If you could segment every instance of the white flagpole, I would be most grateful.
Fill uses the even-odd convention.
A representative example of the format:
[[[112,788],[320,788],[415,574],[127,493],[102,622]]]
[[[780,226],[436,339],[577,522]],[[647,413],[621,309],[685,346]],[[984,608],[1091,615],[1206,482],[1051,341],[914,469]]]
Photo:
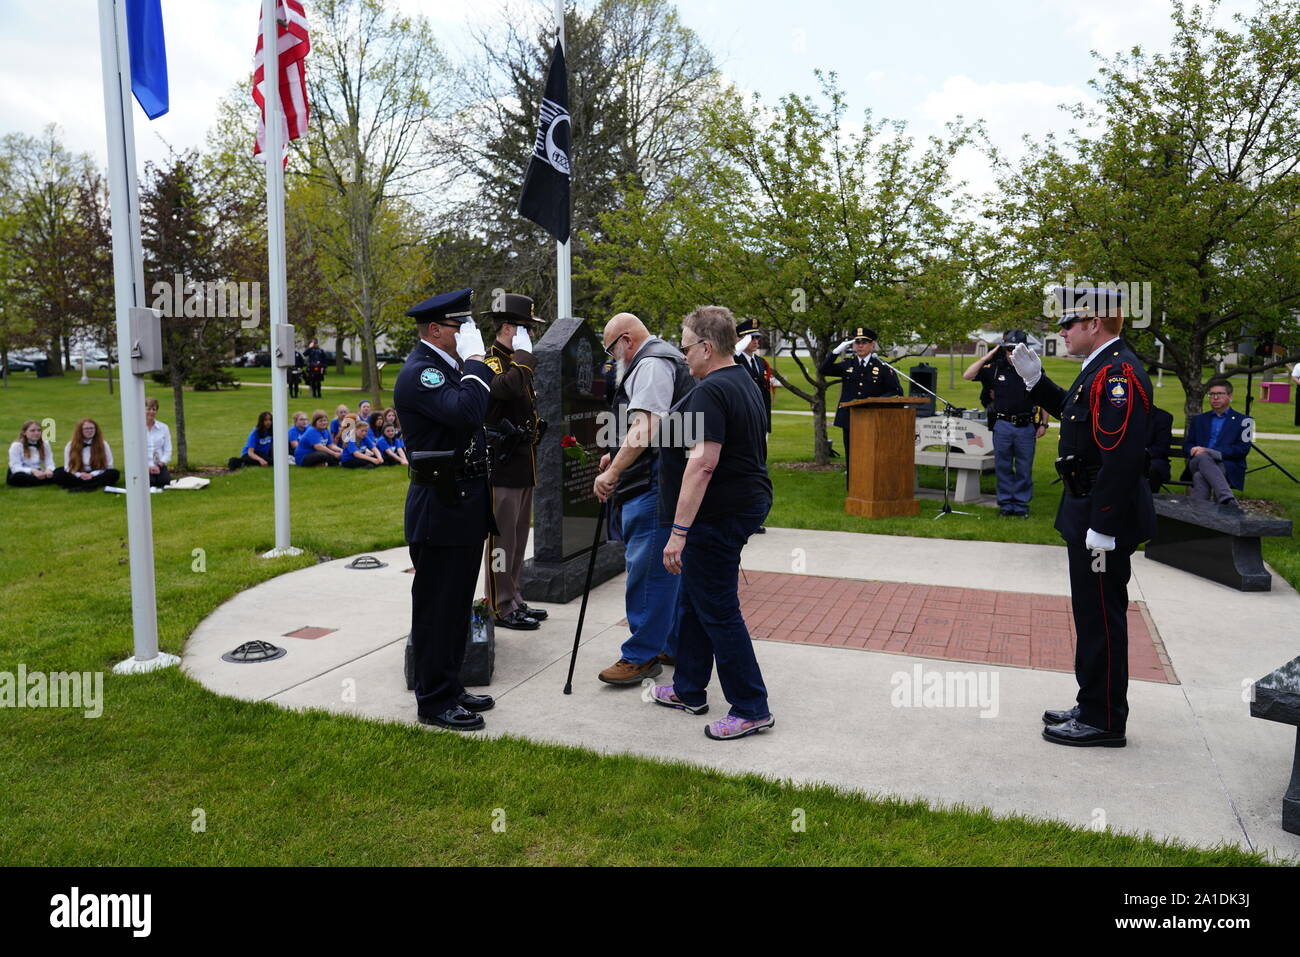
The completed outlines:
[[[145,304],[135,159],[129,57],[124,3],[119,0],[99,0],[101,52],[108,154],[116,319],[120,370],[120,402],[124,440],[122,468],[125,477],[134,656],[116,665],[113,672],[122,674],[146,672],[179,663],[179,657],[158,651],[154,562],[144,414],[144,378],[130,372],[131,348],[130,309]]]
[[[571,257],[570,242],[557,242],[557,310],[555,318],[569,318],[572,314],[571,289]],[[556,0],[556,11],[559,43],[567,58],[567,49],[565,39],[564,16],[564,0]],[[570,122],[570,193],[572,197],[573,171],[573,156],[574,148],[572,126]]]
[[[262,555],[266,558],[300,554],[302,550],[291,546],[290,500],[288,456],[287,374],[276,359],[278,330],[286,321],[287,305],[285,245],[283,150],[279,88],[278,45],[279,37],[276,20],[277,0],[262,0],[262,20],[265,114],[265,136],[263,156],[266,168],[270,329],[270,354],[272,358],[272,386],[274,513],[275,547]]]

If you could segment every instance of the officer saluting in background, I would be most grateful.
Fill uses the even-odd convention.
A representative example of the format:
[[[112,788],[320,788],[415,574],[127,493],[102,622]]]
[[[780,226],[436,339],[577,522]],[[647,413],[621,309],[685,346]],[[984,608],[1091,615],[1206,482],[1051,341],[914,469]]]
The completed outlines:
[[[480,730],[486,725],[479,713],[495,706],[492,697],[468,694],[460,680],[483,542],[494,526],[488,483],[487,441],[483,424],[494,374],[484,361],[484,342],[472,318],[472,289],[432,297],[406,312],[417,321],[420,342],[406,359],[394,386],[394,402],[408,450],[410,482],[405,509],[405,534],[415,572],[412,584],[412,620],[410,644],[419,722],[456,730]]]
[[[847,481],[847,464],[849,460],[850,410],[838,406],[861,398],[903,396],[903,391],[894,369],[874,355],[876,348],[876,333],[868,327],[855,327],[854,335],[837,346],[819,367],[821,376],[844,379],[833,425],[842,430]],[[853,354],[846,356],[842,355],[852,344]]]
[[[493,510],[500,533],[489,537],[485,557],[485,575],[488,598],[497,626],[520,630],[536,630],[549,613],[544,610],[530,608],[522,599],[520,579],[532,514],[533,494],[536,483],[536,447],[540,435],[533,380],[537,362],[528,330],[544,322],[533,315],[534,300],[526,296],[506,293],[487,315],[497,324],[497,334],[484,361],[496,374],[491,384],[486,424],[494,427],[506,422],[523,433],[503,437],[503,458],[495,459],[491,478]]]
[[[772,400],[773,390],[771,369],[767,361],[757,351],[765,345],[764,340],[765,335],[760,329],[758,319],[746,318],[736,324],[738,339],[735,349],[735,361],[747,371],[759,390],[762,397],[766,414],[766,430],[770,434],[772,430]]]
[[[1067,544],[1072,606],[1077,636],[1075,668],[1079,689],[1076,706],[1066,711],[1046,711],[1043,737],[1054,743],[1076,746],[1124,747],[1126,739],[1128,664],[1127,615],[1131,554],[1154,533],[1155,515],[1145,464],[1151,384],[1139,359],[1119,336],[1122,326],[1122,293],[1105,289],[1057,288],[1054,292],[1063,312],[1058,324],[1069,355],[1086,357],[1080,374],[1067,391],[1043,376],[1041,361],[1023,342],[1011,353],[1011,361],[1034,401],[1062,422],[1057,465],[1064,487],[1055,525]]]

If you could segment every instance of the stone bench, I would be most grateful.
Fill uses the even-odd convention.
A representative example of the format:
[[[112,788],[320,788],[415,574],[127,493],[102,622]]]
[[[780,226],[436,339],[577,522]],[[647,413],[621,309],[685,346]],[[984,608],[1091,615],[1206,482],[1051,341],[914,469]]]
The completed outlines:
[[[1147,543],[1145,553],[1148,558],[1244,591],[1271,591],[1271,575],[1263,564],[1259,538],[1266,536],[1291,536],[1291,521],[1255,515],[1248,512],[1232,513],[1213,503],[1173,494],[1154,495],[1157,524],[1155,536]]]
[[[1251,716],[1297,726],[1297,740],[1290,781],[1282,803],[1282,828],[1291,833],[1300,834],[1300,657],[1297,657],[1254,683],[1250,710]]]
[[[957,473],[957,481],[953,501],[960,503],[976,501],[980,496],[980,474],[994,471],[995,463],[993,454],[978,455],[956,452],[949,454],[949,468]],[[943,468],[945,452],[941,451],[915,451],[915,464]]]

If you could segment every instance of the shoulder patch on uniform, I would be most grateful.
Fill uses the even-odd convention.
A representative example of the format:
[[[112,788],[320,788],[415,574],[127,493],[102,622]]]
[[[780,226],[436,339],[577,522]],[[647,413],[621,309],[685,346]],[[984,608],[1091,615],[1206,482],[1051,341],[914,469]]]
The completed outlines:
[[[1106,394],[1111,404],[1118,408],[1123,408],[1128,399],[1128,384],[1127,377],[1122,374],[1109,375],[1106,381]]]
[[[487,365],[492,369],[494,373],[500,374],[503,370],[503,366],[500,358],[494,354],[484,360],[486,365]]]
[[[443,373],[437,369],[431,367],[423,370],[420,375],[420,385],[427,389],[432,389],[440,387],[446,381]]]

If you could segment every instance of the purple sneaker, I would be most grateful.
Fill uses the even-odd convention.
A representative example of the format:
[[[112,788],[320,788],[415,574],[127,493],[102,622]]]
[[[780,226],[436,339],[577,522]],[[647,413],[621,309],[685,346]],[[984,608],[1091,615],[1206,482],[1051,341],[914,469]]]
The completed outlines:
[[[732,715],[726,717],[706,726],[705,731],[706,736],[715,740],[728,740],[746,736],[766,730],[774,726],[774,717],[770,715],[762,719],[751,720]]]
[[[708,712],[708,703],[695,706],[687,704],[676,697],[672,685],[655,685],[651,691],[651,698],[654,702],[663,706],[685,711],[691,714],[703,714]]]

